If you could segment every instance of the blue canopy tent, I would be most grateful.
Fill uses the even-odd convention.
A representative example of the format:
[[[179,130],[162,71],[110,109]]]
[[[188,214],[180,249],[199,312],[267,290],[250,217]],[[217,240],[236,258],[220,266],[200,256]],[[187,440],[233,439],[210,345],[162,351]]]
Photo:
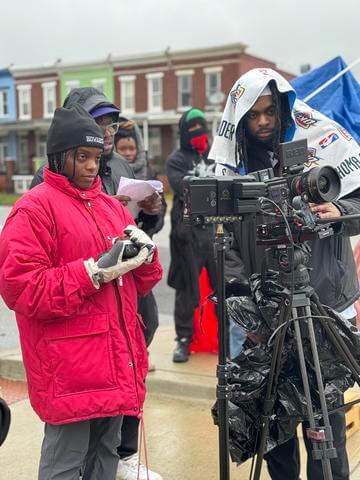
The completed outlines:
[[[350,71],[351,66],[347,66],[341,56],[335,58],[327,63],[304,74],[291,81],[291,83],[297,93],[298,98],[306,102],[307,104],[331,118],[347,129],[354,138],[360,143],[360,85]],[[344,74],[339,73],[345,70]]]

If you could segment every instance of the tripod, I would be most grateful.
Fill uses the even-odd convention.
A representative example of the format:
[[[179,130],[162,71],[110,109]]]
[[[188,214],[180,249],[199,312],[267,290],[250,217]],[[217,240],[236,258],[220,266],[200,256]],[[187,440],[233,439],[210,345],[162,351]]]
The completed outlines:
[[[332,323],[328,323],[325,318],[327,314],[310,283],[310,278],[306,266],[306,255],[303,250],[290,247],[276,246],[270,248],[267,253],[271,258],[276,260],[280,274],[280,282],[285,288],[283,292],[277,331],[275,339],[263,411],[259,442],[256,454],[256,461],[254,479],[260,479],[261,467],[269,429],[269,423],[275,403],[278,379],[281,368],[283,347],[287,330],[293,326],[304,392],[307,404],[307,415],[310,427],[306,430],[306,435],[312,441],[314,459],[321,461],[324,479],[333,480],[330,459],[337,457],[333,442],[332,428],[330,424],[323,383],[313,323],[313,315],[317,316],[330,341],[352,373],[356,381],[360,385],[360,370],[352,354]],[[315,417],[303,348],[304,338],[309,340],[319,396],[323,425],[320,426]],[[289,288],[295,288],[291,293]],[[299,319],[303,320],[300,325]]]
[[[307,414],[310,427],[307,431],[307,436],[312,442],[314,459],[321,461],[325,480],[332,480],[330,459],[336,457],[323,384],[313,324],[313,316],[320,317],[319,320],[333,346],[339,353],[342,359],[351,372],[354,379],[360,386],[360,367],[332,322],[326,322],[327,313],[310,284],[308,270],[304,265],[307,261],[305,253],[300,249],[292,251],[292,247],[275,246],[269,249],[269,254],[275,262],[280,273],[280,281],[284,287],[280,308],[277,332],[275,336],[272,358],[263,408],[259,439],[257,445],[255,470],[253,479],[259,480],[269,429],[269,424],[273,411],[276,396],[278,379],[281,368],[283,349],[286,334],[290,326],[294,328],[302,381],[307,404]],[[218,280],[217,291],[218,315],[219,326],[218,331],[219,350],[217,372],[218,383],[217,388],[219,439],[219,480],[229,480],[229,458],[228,401],[231,397],[231,389],[228,385],[230,370],[227,364],[227,334],[224,269],[225,253],[231,239],[225,235],[222,223],[217,225],[215,243],[217,255]],[[324,426],[320,426],[315,418],[303,348],[303,338],[308,338],[310,343]],[[306,320],[300,323],[299,318]]]
[[[229,480],[229,441],[228,418],[228,401],[230,398],[230,390],[228,386],[227,381],[230,375],[229,368],[227,364],[227,329],[225,299],[225,284],[224,275],[225,251],[230,242],[230,238],[224,235],[223,224],[217,224],[216,230],[215,243],[217,258],[218,280],[217,284],[218,326],[218,358],[217,375],[218,381],[216,395],[218,403],[219,444],[219,466],[220,480]]]

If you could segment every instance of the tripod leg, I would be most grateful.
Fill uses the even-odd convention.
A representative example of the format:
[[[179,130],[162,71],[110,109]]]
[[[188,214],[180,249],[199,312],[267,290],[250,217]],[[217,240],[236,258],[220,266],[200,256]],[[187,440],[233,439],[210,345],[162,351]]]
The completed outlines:
[[[332,475],[330,459],[336,457],[336,451],[333,444],[332,429],[330,424],[325,395],[322,377],[315,336],[311,314],[310,303],[305,307],[305,311],[307,318],[307,322],[309,335],[316,378],[324,425],[325,435],[324,441],[320,441],[321,449],[317,450],[314,450],[314,458],[318,457],[322,461],[323,473],[325,479],[333,479]],[[319,455],[321,450],[321,455]]]
[[[307,370],[303,348],[299,323],[297,319],[298,315],[297,309],[295,307],[292,311],[292,315],[294,319],[294,324],[295,334],[297,345],[298,354],[302,380],[303,384],[304,392],[306,398],[307,406],[308,419],[310,426],[310,428],[315,429],[316,426],[312,406],[312,402],[309,383],[308,381]],[[317,448],[317,445],[314,445],[314,448]]]
[[[269,427],[269,420],[273,410],[275,400],[275,396],[277,388],[278,378],[281,368],[281,362],[284,342],[287,330],[287,327],[283,327],[277,334],[275,338],[273,353],[267,385],[267,389],[264,403],[262,423],[260,430],[260,438],[256,454],[256,462],[254,476],[254,480],[260,480],[262,462],[264,454]],[[278,324],[280,326],[288,322],[290,315],[290,303],[288,299],[284,297],[281,307]]]
[[[346,344],[343,339],[339,334],[334,325],[330,322],[328,322],[324,319],[320,319],[321,324],[326,332],[330,340],[334,346],[341,356],[344,362],[351,371],[356,382],[360,385],[360,367]],[[324,308],[321,304],[316,294],[311,295],[311,300],[315,303],[315,307],[320,315],[327,316],[327,313]]]
[[[217,254],[218,282],[217,285],[218,307],[218,336],[219,346],[217,375],[218,379],[217,392],[218,405],[219,447],[219,468],[220,480],[229,480],[230,476],[229,457],[229,425],[228,402],[230,397],[228,384],[229,370],[227,363],[226,329],[227,331],[226,315],[224,269],[225,252],[229,239],[224,234],[223,225],[217,225],[215,241]]]
[[[294,320],[295,335],[296,337],[298,354],[301,373],[303,383],[304,391],[307,402],[307,407],[309,422],[311,428],[315,428],[315,422],[312,407],[312,403],[309,384],[307,374],[307,370],[306,366],[305,359],[301,337],[301,333],[298,319],[297,318],[298,315],[295,307],[292,312]]]

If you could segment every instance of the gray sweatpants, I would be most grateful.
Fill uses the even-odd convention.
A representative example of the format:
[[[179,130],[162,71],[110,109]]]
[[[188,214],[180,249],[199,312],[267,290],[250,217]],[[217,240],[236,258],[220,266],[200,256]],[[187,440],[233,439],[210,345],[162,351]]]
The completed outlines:
[[[80,480],[80,470],[83,470],[82,480],[115,480],[119,459],[117,448],[121,441],[121,428],[123,416],[101,418],[61,425],[45,424],[45,434],[41,451],[38,480]]]

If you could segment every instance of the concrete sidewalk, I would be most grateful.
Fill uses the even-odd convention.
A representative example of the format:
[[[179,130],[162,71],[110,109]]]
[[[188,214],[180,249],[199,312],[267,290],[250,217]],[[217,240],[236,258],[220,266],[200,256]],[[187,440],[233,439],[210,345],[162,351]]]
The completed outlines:
[[[149,373],[147,380],[148,395],[145,405],[145,424],[149,462],[150,467],[162,474],[164,480],[215,480],[219,478],[218,455],[218,429],[213,424],[211,416],[211,408],[215,398],[216,373],[217,356],[213,354],[193,354],[187,364],[173,364],[171,359],[174,346],[174,334],[173,327],[159,327],[151,348],[151,360],[156,366],[156,371]],[[8,438],[0,450],[0,477],[9,480],[36,480],[43,430],[43,425],[31,408],[29,401],[25,400],[12,404],[12,423]],[[20,351],[12,351],[0,354],[0,377],[19,379],[25,379]],[[239,475],[237,466],[232,465],[232,479]],[[240,471],[244,474],[250,468],[246,464]]]
[[[171,359],[174,346],[174,336],[173,327],[159,327],[151,348],[151,360],[156,366],[156,371],[149,374],[147,380],[148,394],[145,406],[145,424],[149,464],[152,469],[162,474],[164,480],[219,480],[218,453],[218,429],[213,424],[210,411],[215,398],[217,356],[213,354],[193,354],[186,364],[173,364]],[[27,399],[11,405],[12,415],[12,424],[8,438],[0,450],[0,478],[5,480],[36,480],[43,430],[43,425],[32,410]],[[25,378],[19,351],[0,353],[0,377]],[[360,431],[352,435],[348,443],[348,449],[352,473],[351,480],[360,480]],[[239,467],[231,465],[231,479],[248,479],[251,465],[249,461]],[[306,479],[305,466],[305,455],[302,447],[302,478]],[[266,480],[270,479],[264,463],[261,479]]]

